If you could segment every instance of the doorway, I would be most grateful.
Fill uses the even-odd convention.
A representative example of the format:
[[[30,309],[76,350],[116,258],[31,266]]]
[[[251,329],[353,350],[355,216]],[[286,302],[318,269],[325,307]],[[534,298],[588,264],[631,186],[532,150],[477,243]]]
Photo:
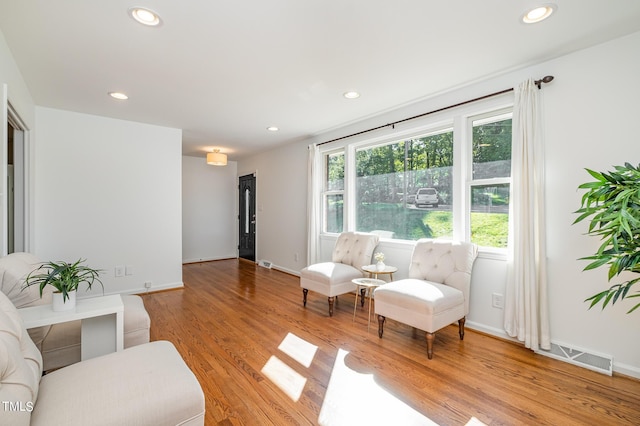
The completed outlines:
[[[6,180],[7,185],[6,192],[6,218],[7,224],[6,231],[6,253],[28,251],[26,218],[27,212],[27,191],[26,187],[27,179],[26,169],[27,149],[25,137],[25,126],[9,103],[7,110],[7,145],[6,169],[7,173]]]
[[[255,174],[241,176],[239,179],[239,242],[238,248],[239,252],[239,257],[255,262],[256,256],[256,211],[255,207],[256,203],[256,178]]]

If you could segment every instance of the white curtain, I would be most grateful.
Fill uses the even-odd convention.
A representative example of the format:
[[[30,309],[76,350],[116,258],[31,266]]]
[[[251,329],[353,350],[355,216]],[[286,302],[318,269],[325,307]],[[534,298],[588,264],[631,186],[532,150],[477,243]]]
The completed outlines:
[[[539,91],[533,80],[531,79],[520,84],[515,91],[515,102],[513,116],[512,157],[512,180],[510,201],[509,230],[509,253],[507,269],[507,283],[505,303],[505,330],[510,336],[515,337],[532,350],[550,349],[545,236],[544,203],[544,144],[542,120],[542,108]]]
[[[307,265],[317,263],[319,252],[319,237],[321,230],[321,211],[322,205],[321,201],[322,181],[322,155],[320,155],[318,144],[309,145],[308,170],[308,198],[307,202],[308,216],[307,236],[308,240],[307,255]]]

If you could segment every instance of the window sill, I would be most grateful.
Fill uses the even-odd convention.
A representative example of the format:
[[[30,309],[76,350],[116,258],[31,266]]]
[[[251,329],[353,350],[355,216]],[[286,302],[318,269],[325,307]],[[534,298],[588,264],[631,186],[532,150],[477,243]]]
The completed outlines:
[[[507,262],[507,249],[501,249],[485,247],[479,247],[478,254],[478,258],[494,260],[502,261]]]

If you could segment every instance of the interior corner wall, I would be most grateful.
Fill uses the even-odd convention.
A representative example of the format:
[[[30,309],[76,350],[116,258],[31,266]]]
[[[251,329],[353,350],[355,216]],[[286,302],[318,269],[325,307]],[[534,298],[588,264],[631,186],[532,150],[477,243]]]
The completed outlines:
[[[183,263],[233,258],[237,258],[237,184],[237,162],[229,161],[227,165],[223,167],[208,165],[203,157],[182,156],[182,233],[183,237],[182,254]]]
[[[74,261],[80,258],[86,259],[90,266],[104,271],[101,275],[105,294],[122,293],[140,293],[146,291],[144,282],[151,282],[151,290],[182,287],[181,237],[181,130],[40,107],[36,107],[35,188],[35,253],[41,260],[57,260]],[[116,277],[115,270],[117,266],[125,267],[126,275]],[[101,289],[93,289],[91,295],[97,294]]]

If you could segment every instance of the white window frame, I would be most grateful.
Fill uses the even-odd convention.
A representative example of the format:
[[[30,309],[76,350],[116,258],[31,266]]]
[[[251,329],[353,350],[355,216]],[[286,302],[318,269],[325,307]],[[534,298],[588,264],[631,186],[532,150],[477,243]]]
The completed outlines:
[[[471,187],[475,186],[507,183],[511,184],[511,177],[473,180],[472,175],[472,153],[473,121],[506,114],[512,114],[513,104],[513,93],[508,93],[440,112],[394,126],[390,126],[384,131],[377,131],[378,135],[373,136],[365,133],[320,146],[320,153],[326,162],[325,156],[343,151],[345,156],[345,177],[343,197],[344,203],[343,231],[355,231],[355,200],[353,196],[356,186],[355,169],[355,150],[383,145],[439,132],[448,128],[453,128],[453,174],[452,203],[453,239],[470,242],[471,238],[470,216],[471,202]],[[506,248],[480,247],[480,252],[496,258],[504,259],[506,255]],[[324,231],[326,222],[325,213],[325,192],[326,175],[323,175],[323,235],[336,235]],[[396,244],[413,244],[415,241],[394,239]]]
[[[471,236],[471,193],[473,187],[493,185],[509,184],[509,188],[511,188],[512,180],[512,176],[480,179],[474,179],[472,171],[473,165],[473,153],[472,151],[474,122],[479,121],[485,124],[491,123],[513,117],[513,108],[509,107],[483,113],[478,115],[468,116],[466,119],[466,124],[468,139],[464,142],[467,146],[467,155],[466,159],[467,173],[467,180],[465,186],[465,196],[468,203],[465,209],[466,213],[465,218],[466,223],[464,227],[465,231],[464,240],[472,243]],[[498,254],[505,254],[506,248],[482,246],[482,251]]]
[[[337,234],[332,232],[327,231],[327,225],[328,219],[327,215],[328,197],[332,195],[343,195],[343,231],[347,230],[345,216],[346,206],[346,186],[347,182],[346,165],[346,153],[344,148],[340,148],[327,151],[321,151],[323,168],[322,179],[323,178],[321,195],[322,199],[322,233],[327,234]],[[339,154],[345,155],[345,164],[343,188],[342,190],[328,190],[328,184],[329,180],[327,162],[328,156]]]

